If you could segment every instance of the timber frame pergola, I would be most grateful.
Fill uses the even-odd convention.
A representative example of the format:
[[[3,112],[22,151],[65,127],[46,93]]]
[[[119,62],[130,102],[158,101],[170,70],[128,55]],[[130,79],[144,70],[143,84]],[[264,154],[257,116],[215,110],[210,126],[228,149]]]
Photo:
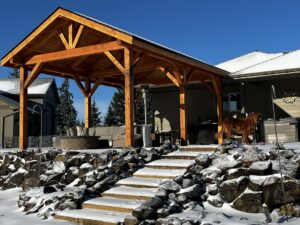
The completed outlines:
[[[5,56],[1,59],[1,65],[20,69],[20,102],[19,125],[19,149],[27,149],[27,102],[28,88],[40,73],[52,75],[75,80],[85,98],[85,128],[90,126],[91,97],[100,85],[105,85],[124,89],[125,95],[125,112],[126,146],[134,146],[133,126],[134,122],[134,85],[147,84],[162,86],[174,85],[178,87],[180,98],[180,136],[182,145],[186,144],[187,136],[186,109],[186,84],[201,83],[209,89],[217,98],[218,130],[221,129],[222,116],[221,79],[227,76],[227,72],[188,56],[184,55],[103,23],[61,8],[58,8],[31,33]],[[223,142],[220,137],[219,143]]]

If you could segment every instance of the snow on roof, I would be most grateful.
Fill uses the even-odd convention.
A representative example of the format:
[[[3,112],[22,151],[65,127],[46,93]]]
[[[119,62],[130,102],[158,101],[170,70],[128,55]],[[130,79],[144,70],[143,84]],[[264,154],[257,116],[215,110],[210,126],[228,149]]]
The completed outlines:
[[[300,69],[300,50],[295,50],[295,51],[284,53],[281,56],[272,58],[272,59],[259,64],[255,65],[251,67],[245,68],[242,70],[233,73],[233,75],[237,75],[259,73],[270,72],[288,70],[296,69]]]
[[[38,78],[40,79],[36,79],[29,87],[28,90],[28,94],[34,94],[41,95],[46,94],[51,85],[53,81],[53,79],[45,78]],[[20,92],[20,83],[19,79],[3,78],[5,79],[0,79],[0,92],[4,92],[6,93],[18,95]]]
[[[274,53],[270,54],[258,51],[256,51],[247,54],[216,65],[216,67],[226,70],[232,73],[235,73],[246,68],[253,67],[254,65],[261,64],[267,61],[280,56],[284,54],[282,53]]]

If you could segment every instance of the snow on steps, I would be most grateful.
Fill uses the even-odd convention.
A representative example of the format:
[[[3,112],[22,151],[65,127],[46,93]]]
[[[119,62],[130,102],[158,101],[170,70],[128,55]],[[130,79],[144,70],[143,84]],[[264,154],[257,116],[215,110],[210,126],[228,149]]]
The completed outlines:
[[[216,145],[212,144],[213,145],[194,145],[182,146],[180,147],[180,151],[187,151],[192,152],[190,151],[197,152],[211,152],[215,151],[218,147],[220,145]]]
[[[172,169],[174,170],[166,169],[158,169],[150,168],[144,167],[146,168],[143,168],[134,173],[134,176],[137,177],[151,178],[172,179],[177,176],[182,175],[185,173],[186,169]]]
[[[126,186],[120,185],[122,186],[117,186],[110,189],[101,194],[103,195],[101,196],[109,197],[113,197],[125,199],[126,199],[147,200],[153,197],[156,193],[158,189],[156,188],[137,188]]]
[[[153,187],[151,188],[159,187],[160,182],[164,179],[158,178],[152,178],[134,177],[129,177],[124,179],[123,179],[117,182],[117,185],[124,185],[132,187],[145,188]]]
[[[120,221],[124,221],[124,220],[127,215],[131,215],[131,213],[123,213],[119,212],[107,211],[91,209],[82,209],[80,210],[66,210],[58,213],[55,217],[57,219],[65,220],[83,225],[114,225],[119,224]]]
[[[175,151],[168,154],[169,155],[164,155],[164,158],[169,159],[179,159],[194,160],[197,156],[201,154],[201,153],[201,152],[200,152],[192,151]],[[204,153],[208,153],[207,152],[203,152],[202,153]]]
[[[146,163],[146,167],[162,169],[185,169],[190,165],[194,163],[194,160],[175,159],[159,159],[161,160],[156,160],[147,164]]]
[[[136,208],[140,206],[144,201],[138,200],[134,200],[124,199],[109,197],[99,197],[87,201],[83,203],[83,208],[88,209],[86,208],[94,209],[112,211],[128,213],[130,213]]]

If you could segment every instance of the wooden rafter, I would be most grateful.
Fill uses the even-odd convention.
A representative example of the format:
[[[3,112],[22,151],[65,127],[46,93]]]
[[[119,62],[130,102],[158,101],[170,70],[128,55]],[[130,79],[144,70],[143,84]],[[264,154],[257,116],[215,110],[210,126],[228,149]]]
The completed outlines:
[[[112,41],[114,42],[109,42],[90,46],[71,49],[64,50],[51,53],[47,53],[33,56],[28,61],[27,59],[26,65],[34,64],[38,63],[47,62],[57,61],[67,59],[90,55],[97,54],[111,50],[118,50],[123,48],[124,47],[120,46],[118,41]]]
[[[111,62],[124,74],[126,73],[125,69],[122,65],[109,51],[105,51],[104,53]]]
[[[160,67],[159,69],[174,83],[177,87],[180,87],[181,85],[174,75],[171,73],[165,68]]]
[[[216,91],[215,91],[214,87],[213,87],[210,85],[205,81],[201,81],[202,84],[214,95],[216,95]]]
[[[90,91],[89,90],[89,95],[87,96],[91,97],[95,92],[101,83],[101,81],[105,78],[101,78],[97,80],[94,84]]]
[[[42,69],[42,65],[44,64],[40,63],[37,63],[39,64],[36,64],[31,72],[29,77],[26,80],[24,84],[24,87],[27,88],[30,86],[39,74],[40,70]]]
[[[84,26],[82,25],[79,27],[75,36],[75,39],[73,36],[73,24],[71,23],[68,27],[68,40],[65,36],[62,30],[59,36],[66,49],[69,49],[76,48],[77,45],[83,30]]]

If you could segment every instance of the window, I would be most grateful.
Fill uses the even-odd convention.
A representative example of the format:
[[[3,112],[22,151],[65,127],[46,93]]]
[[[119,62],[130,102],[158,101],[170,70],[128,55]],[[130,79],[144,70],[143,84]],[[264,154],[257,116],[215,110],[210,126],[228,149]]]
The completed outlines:
[[[237,111],[241,109],[240,97],[240,93],[224,93],[222,98],[223,104],[223,110],[228,112]]]

